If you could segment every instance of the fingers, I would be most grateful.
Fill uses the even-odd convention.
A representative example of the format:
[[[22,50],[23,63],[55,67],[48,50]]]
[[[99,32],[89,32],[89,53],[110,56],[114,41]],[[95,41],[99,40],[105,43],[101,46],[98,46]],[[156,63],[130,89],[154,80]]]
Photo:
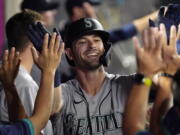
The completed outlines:
[[[15,64],[18,65],[21,60],[19,52],[16,52],[15,55]]]
[[[176,27],[174,26],[172,26],[170,30],[170,45],[173,47],[177,46],[176,45]]]
[[[140,49],[140,45],[139,41],[137,37],[133,37],[133,43],[135,50],[136,54],[139,54]]]
[[[145,29],[143,32],[142,36],[143,46],[144,48],[148,48],[148,31]]]
[[[54,32],[51,39],[50,43],[49,48],[52,53],[53,50],[53,53],[58,54],[62,54],[62,53],[64,49],[64,44],[65,43],[61,42],[61,38],[59,34],[57,34]]]
[[[15,68],[17,68],[15,67],[19,65],[21,60],[20,57],[19,52],[16,52],[15,48],[13,46],[10,51],[10,52],[7,50],[6,49],[3,56],[2,67],[5,69],[10,69],[8,68],[12,69]]]
[[[163,46],[166,46],[167,44],[167,38],[165,26],[164,24],[160,24],[160,31],[162,35],[162,42]]]
[[[156,46],[156,38],[155,37],[157,33],[155,33],[155,28],[150,28],[144,31],[142,41],[143,39],[143,48],[147,51],[153,51],[153,50]]]
[[[61,57],[61,56],[64,51],[64,45],[65,47],[64,43],[63,41],[58,51],[59,56]]]
[[[34,62],[37,63],[39,55],[38,54],[35,48],[33,46],[31,49]]]
[[[49,48],[51,52],[54,52],[54,48],[57,34],[54,32],[50,40]],[[57,38],[57,40],[58,40],[58,39]]]
[[[60,46],[60,42],[61,38],[59,34],[57,34],[55,43],[54,48],[54,53],[58,53],[59,48]]]
[[[149,51],[154,49],[156,46],[155,37],[156,35],[154,34],[158,34],[154,32],[154,28],[150,28],[149,30],[148,28],[148,36],[149,34],[148,40],[148,44],[147,49],[149,49]]]
[[[44,37],[43,44],[43,51],[46,51],[48,48],[49,36],[49,34],[47,32]]]
[[[3,67],[7,66],[8,62],[8,58],[9,52],[10,51],[6,50],[4,52],[2,64]]]
[[[178,26],[177,39],[178,40],[180,40],[180,23]]]
[[[10,66],[14,66],[12,65],[16,62],[14,60],[15,58],[15,49],[16,48],[12,47],[9,55],[9,61],[8,59]]]
[[[157,31],[156,39],[156,43],[155,50],[160,51],[161,53],[163,45],[163,39],[162,34],[159,30],[159,32]]]

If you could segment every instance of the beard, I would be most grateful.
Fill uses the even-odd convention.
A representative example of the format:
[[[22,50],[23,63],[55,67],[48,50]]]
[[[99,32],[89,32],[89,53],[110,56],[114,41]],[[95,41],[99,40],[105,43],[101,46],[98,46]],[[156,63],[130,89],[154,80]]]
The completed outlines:
[[[100,62],[93,64],[95,63],[84,62],[84,65],[83,65],[85,69],[92,71],[97,70],[102,64]]]
[[[102,65],[98,59],[98,61],[94,61],[80,60],[81,61],[77,61],[77,63],[75,63],[78,68],[79,66],[79,68],[91,71],[97,70],[98,68],[102,66]]]

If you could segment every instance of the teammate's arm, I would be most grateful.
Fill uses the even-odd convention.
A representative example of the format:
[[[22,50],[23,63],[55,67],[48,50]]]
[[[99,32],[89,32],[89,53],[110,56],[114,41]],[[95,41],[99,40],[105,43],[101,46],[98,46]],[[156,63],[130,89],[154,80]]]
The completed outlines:
[[[62,97],[62,93],[61,86],[57,86],[59,87],[54,88],[54,98],[53,103],[52,114],[51,112],[52,115],[58,113],[61,109],[63,105]]]
[[[123,122],[123,129],[124,135],[134,135],[139,131],[145,130],[145,126],[147,110],[148,99],[150,90],[150,88],[152,81],[151,81],[154,74],[160,70],[162,70],[165,66],[162,60],[162,55],[161,57],[162,49],[161,34],[155,29],[150,28],[152,29],[145,30],[143,33],[143,48],[140,47],[137,38],[134,39],[134,44],[136,52],[137,58],[138,69],[138,73],[142,73],[140,75],[144,74],[144,78],[143,76],[136,78],[135,76],[135,81],[136,83],[133,87],[128,98],[128,101],[126,106],[125,111]],[[148,79],[148,83],[146,82]]]
[[[29,126],[29,128],[33,129],[36,135],[40,133],[40,130],[44,127],[48,120],[52,110],[53,99],[54,95],[54,76],[56,69],[59,64],[64,47],[64,45],[63,44],[60,48],[59,42],[60,44],[60,37],[58,36],[54,33],[50,41],[50,44],[48,48],[48,43],[49,39],[47,33],[45,36],[42,53],[38,56],[37,52],[36,52],[35,48],[32,49],[34,61],[39,66],[42,71],[42,74],[40,86],[35,103],[34,111],[32,117],[29,118],[30,121],[26,123],[32,123],[33,128]],[[19,68],[19,63],[15,65],[15,59],[17,62],[19,57],[18,57],[14,55],[9,55],[8,53],[4,53],[6,54],[3,60],[3,68],[0,68],[0,76],[1,82],[3,79],[3,84],[6,86],[9,84],[14,87],[6,87],[8,91],[13,91],[13,95],[16,102],[12,101],[12,104],[13,102],[16,107],[18,102],[18,106],[22,107],[22,108],[18,110],[17,114],[22,113],[23,113],[24,110],[19,98],[17,92],[15,91],[16,89],[13,84],[14,84],[14,80],[17,74],[18,66]],[[3,76],[9,74],[10,72],[12,76],[9,77]],[[12,52],[16,52],[14,48]],[[11,65],[13,62],[14,66]],[[31,125],[32,124],[27,124],[27,125]]]
[[[17,93],[16,88],[14,84],[14,81],[19,70],[20,61],[19,56],[19,52],[16,52],[14,47],[12,47],[10,52],[7,50],[5,51],[3,56],[2,65],[0,69],[0,79],[2,83],[4,88],[7,101],[8,109],[9,120],[13,122],[14,122],[20,119],[24,118],[28,117],[27,116],[24,109],[23,105],[22,105],[19,97]]]
[[[48,41],[49,39],[47,33],[45,36],[43,48],[42,53],[38,56],[36,51],[34,47],[33,50],[33,57],[35,61],[35,63],[39,66],[42,71],[42,75],[41,82],[37,97],[35,103],[35,105],[33,115],[30,119],[34,126],[36,134],[37,133],[43,128],[48,120],[50,115],[52,111],[53,102],[54,98],[54,75],[57,68],[60,62],[61,57],[64,47],[63,43],[60,47],[60,36],[57,36],[56,33],[53,33],[48,47]]]
[[[159,88],[152,111],[151,118],[150,127],[151,131],[155,134],[161,134],[160,124],[163,117],[172,105],[172,101],[171,84],[172,78],[167,77],[163,76],[160,76],[158,81],[159,83]],[[163,35],[162,34],[164,44],[163,47],[164,60],[167,64],[167,68],[165,68],[164,72],[171,75],[174,75],[178,68],[179,70],[180,66],[180,58],[178,54],[177,55],[176,44],[177,39],[179,39],[180,35],[180,31],[179,29],[177,33],[176,30],[177,29],[173,26],[170,31],[169,45],[168,46],[165,29],[164,25],[160,25],[160,30],[162,31]]]
[[[138,33],[140,32],[140,33],[145,29],[149,27],[149,19],[154,20],[158,19],[157,18],[158,11],[156,11],[152,13],[141,18],[135,20],[131,23],[127,24],[122,27],[114,29],[109,31],[110,35],[110,40],[113,44],[119,41],[126,40],[134,36]]]
[[[149,19],[156,21],[155,20],[157,19],[158,15],[158,11],[155,11],[141,18],[134,20],[133,23],[135,26],[138,32],[140,32],[140,33],[145,29],[149,27]]]

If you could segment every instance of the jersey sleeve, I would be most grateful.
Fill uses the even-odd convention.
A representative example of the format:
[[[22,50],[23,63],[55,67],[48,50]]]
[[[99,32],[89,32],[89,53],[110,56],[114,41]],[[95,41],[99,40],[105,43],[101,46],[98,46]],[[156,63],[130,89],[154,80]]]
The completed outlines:
[[[34,129],[31,121],[27,119],[24,119],[20,121],[13,124],[0,124],[0,134],[3,135],[35,135],[34,133]]]
[[[137,30],[134,24],[130,23],[131,24],[126,24],[125,26],[115,29],[109,31],[110,35],[110,40],[113,44],[120,41],[126,40],[132,37],[137,34]]]
[[[24,86],[26,87],[22,87],[19,91],[18,89],[18,94],[20,98],[21,102],[23,105],[25,109],[25,111],[28,117],[30,117],[32,115],[34,107],[36,95],[37,95],[37,91],[34,87],[30,86]]]

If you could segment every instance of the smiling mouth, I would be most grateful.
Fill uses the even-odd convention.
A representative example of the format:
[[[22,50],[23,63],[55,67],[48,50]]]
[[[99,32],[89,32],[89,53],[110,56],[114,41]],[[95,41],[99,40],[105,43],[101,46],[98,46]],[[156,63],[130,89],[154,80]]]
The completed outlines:
[[[96,53],[91,53],[86,56],[88,57],[95,57],[99,55]]]

